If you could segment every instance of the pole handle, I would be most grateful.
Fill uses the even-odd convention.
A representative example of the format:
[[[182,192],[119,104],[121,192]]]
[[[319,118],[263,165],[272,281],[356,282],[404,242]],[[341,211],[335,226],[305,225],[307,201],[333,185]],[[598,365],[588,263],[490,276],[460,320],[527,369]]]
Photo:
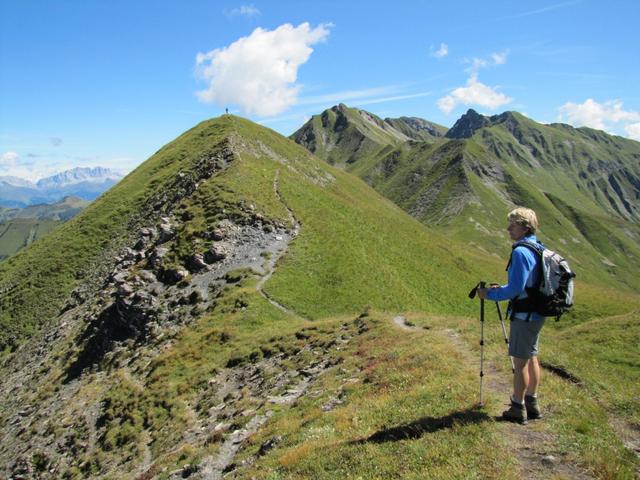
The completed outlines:
[[[480,288],[485,288],[486,282],[482,281],[480,281],[469,293],[468,295],[470,299],[474,299],[477,293],[477,289]]]

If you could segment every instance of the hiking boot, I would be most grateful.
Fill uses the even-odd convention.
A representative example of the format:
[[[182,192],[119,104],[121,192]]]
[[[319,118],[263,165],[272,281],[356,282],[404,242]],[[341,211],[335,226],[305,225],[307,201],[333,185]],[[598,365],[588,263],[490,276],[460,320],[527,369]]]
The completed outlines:
[[[509,409],[503,412],[502,418],[507,421],[519,423],[524,425],[527,424],[527,417],[526,412],[525,405],[519,403],[512,400],[511,405]]]
[[[542,417],[538,404],[537,398],[529,395],[525,395],[525,405],[527,414],[527,418],[531,420],[541,419]]]

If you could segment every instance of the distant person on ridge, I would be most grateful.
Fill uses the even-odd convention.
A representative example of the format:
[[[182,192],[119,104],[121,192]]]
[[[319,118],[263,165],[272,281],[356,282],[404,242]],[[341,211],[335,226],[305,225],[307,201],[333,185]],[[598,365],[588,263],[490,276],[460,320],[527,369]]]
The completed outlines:
[[[527,298],[526,288],[536,287],[540,278],[541,261],[535,253],[525,246],[517,246],[519,242],[537,243],[536,232],[538,225],[536,213],[529,208],[517,208],[508,214],[509,225],[507,229],[514,243],[510,260],[507,268],[508,274],[508,284],[501,286],[492,283],[490,288],[478,289],[478,297],[492,301],[510,300],[507,315],[510,319],[509,355],[513,357],[515,368],[510,408],[503,413],[503,419],[526,424],[527,419],[536,419],[541,418],[537,400],[537,391],[541,376],[538,356],[538,343],[540,331],[544,323],[544,317],[523,307],[523,300]]]

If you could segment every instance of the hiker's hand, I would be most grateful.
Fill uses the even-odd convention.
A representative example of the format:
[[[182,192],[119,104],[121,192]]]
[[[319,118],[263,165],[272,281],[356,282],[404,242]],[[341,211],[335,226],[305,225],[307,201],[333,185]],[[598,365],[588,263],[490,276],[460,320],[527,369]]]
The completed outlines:
[[[477,295],[481,300],[485,300],[486,298],[487,293],[489,289],[485,288],[478,288],[477,291]]]
[[[491,289],[499,288],[500,286],[499,284],[495,283],[491,283],[490,286]]]

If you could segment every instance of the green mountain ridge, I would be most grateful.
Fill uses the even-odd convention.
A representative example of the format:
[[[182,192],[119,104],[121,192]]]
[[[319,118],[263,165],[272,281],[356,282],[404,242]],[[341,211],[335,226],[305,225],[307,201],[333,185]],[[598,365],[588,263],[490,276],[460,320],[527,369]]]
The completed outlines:
[[[504,241],[496,241],[504,224],[504,213],[515,206],[525,204],[537,210],[541,216],[544,240],[574,260],[589,279],[594,280],[599,276],[612,277],[626,286],[637,290],[638,285],[635,273],[640,266],[640,250],[637,246],[640,233],[637,213],[640,206],[640,143],[587,128],[575,128],[561,124],[541,125],[516,112],[507,112],[487,118],[470,109],[444,135],[424,142],[393,140],[383,144],[377,134],[376,149],[331,149],[317,142],[311,146],[304,143],[304,136],[318,125],[314,117],[291,137],[327,160],[361,177],[374,188],[425,224],[434,226],[462,241],[469,239],[496,254],[505,247]],[[345,119],[356,118],[363,112],[341,105]],[[357,120],[351,125],[345,123],[342,132],[358,131],[360,136],[365,134]],[[353,145],[344,133],[340,141],[341,146]],[[329,133],[315,132],[316,139],[332,138]],[[596,223],[600,226],[597,230],[583,228]]]
[[[376,153],[383,147],[390,145],[398,145],[411,140],[427,141],[442,137],[446,131],[445,127],[424,120],[411,117],[403,117],[396,119],[381,119],[377,116],[363,110],[352,109],[342,103],[325,111],[320,115],[313,116],[305,125],[291,136],[293,140],[304,146],[313,153],[333,164],[341,166],[352,163],[358,158]]]
[[[102,409],[101,421],[78,428],[94,430],[99,440],[81,462],[93,459],[105,468],[118,470],[118,455],[141,439],[119,427],[120,414],[111,410],[117,392],[107,385],[129,384],[117,378],[133,356],[146,364],[144,376],[167,369],[167,374],[150,381],[140,407],[158,398],[180,372],[181,354],[175,353],[178,364],[158,360],[162,345],[190,337],[204,350],[178,388],[192,398],[213,367],[245,362],[243,355],[254,355],[258,345],[274,335],[274,329],[291,332],[315,319],[356,314],[364,308],[470,312],[471,305],[452,300],[450,280],[459,275],[456,296],[462,296],[483,265],[497,267],[491,260],[463,258],[463,251],[438,234],[425,232],[424,227],[354,177],[328,166],[294,143],[266,129],[236,117],[226,116],[199,125],[163,148],[77,216],[0,265],[2,342],[7,357],[3,368],[12,372],[3,388],[3,412],[16,412],[32,395],[40,398],[31,445],[55,459],[55,444],[43,440],[44,418],[65,418],[79,405]],[[162,457],[183,427],[184,394],[172,395],[165,405],[145,412],[145,431],[154,438],[153,455]],[[5,460],[15,456],[17,429],[5,430],[0,456]],[[221,348],[219,342],[206,346],[211,327],[236,339]],[[87,404],[74,393],[78,388],[101,392]],[[77,400],[63,405],[51,400],[59,389]],[[176,422],[175,434],[158,430],[167,417]],[[263,290],[257,291],[258,280],[272,274],[277,260],[277,268]],[[99,381],[92,372],[107,372],[111,380]],[[40,331],[53,347],[42,350]],[[292,242],[283,258],[276,247]],[[59,468],[74,471],[73,463],[63,462]],[[292,239],[294,224],[301,225],[299,235]],[[441,252],[448,252],[444,265]]]
[[[518,453],[509,450],[508,426],[491,420],[505,391],[487,392],[487,411],[471,407],[477,392],[477,350],[477,304],[466,297],[478,279],[503,276],[503,260],[416,220],[353,175],[329,165],[289,139],[246,120],[228,114],[197,125],[160,150],[75,217],[0,265],[0,339],[3,349],[0,394],[0,474],[4,476],[78,478],[322,478],[414,476],[440,478],[462,477],[472,472],[488,478],[519,478]],[[545,429],[553,448],[566,450],[573,469],[601,469],[627,476],[638,464],[603,416],[613,411],[625,425],[640,418],[636,387],[619,386],[635,373],[636,354],[632,350],[601,370],[562,356],[564,364],[589,381],[589,388],[609,387],[599,404],[583,392],[563,392],[563,379],[549,377],[548,398],[559,405]],[[638,294],[580,279],[581,301],[560,325],[549,325],[548,336],[561,338],[578,328],[587,333],[605,316],[621,315],[610,325],[632,339],[640,303]],[[484,168],[483,148],[462,140],[417,144],[435,153],[433,167],[447,181],[452,171],[471,182],[463,187],[483,194],[477,175],[467,175],[472,157]],[[497,328],[487,331],[487,360],[497,365],[495,375],[509,375]],[[379,138],[401,138],[387,129]],[[407,168],[413,168],[410,156],[400,158]],[[604,363],[611,357],[603,351],[598,357]],[[580,404],[578,416],[567,405]]]

